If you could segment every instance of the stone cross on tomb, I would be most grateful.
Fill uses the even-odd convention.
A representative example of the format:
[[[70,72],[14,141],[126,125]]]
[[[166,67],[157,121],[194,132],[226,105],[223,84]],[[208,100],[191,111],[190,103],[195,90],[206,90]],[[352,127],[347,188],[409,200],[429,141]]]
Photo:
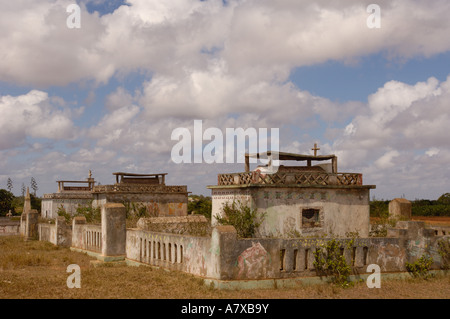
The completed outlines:
[[[314,151],[314,156],[317,156],[317,151],[321,149],[317,147],[317,143],[315,143],[314,146],[314,148],[310,149]]]

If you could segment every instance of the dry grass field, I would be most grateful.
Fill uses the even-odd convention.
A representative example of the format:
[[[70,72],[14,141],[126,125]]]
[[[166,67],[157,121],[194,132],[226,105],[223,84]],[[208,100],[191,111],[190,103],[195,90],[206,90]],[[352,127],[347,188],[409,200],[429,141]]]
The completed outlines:
[[[444,216],[412,216],[411,220],[416,221],[424,221],[426,226],[450,226],[450,217]],[[370,217],[370,222],[373,223],[380,221],[380,218],[376,217]]]
[[[414,221],[424,221],[426,225],[445,226],[450,226],[450,217],[444,216],[413,216],[412,219]]]
[[[450,299],[450,275],[436,277],[426,280],[422,279],[384,280],[380,289],[369,289],[365,283],[357,283],[354,287],[345,289],[328,284],[309,286],[293,289],[218,291],[204,285],[202,280],[187,274],[148,267],[111,266],[95,267],[90,263],[93,258],[81,253],[73,252],[66,248],[57,247],[48,242],[30,241],[26,242],[20,237],[0,237],[0,299],[126,299],[130,298],[143,299],[269,299],[277,298],[286,299],[304,299],[308,298],[323,299],[333,298],[354,299],[361,298],[368,299],[429,298]],[[66,282],[69,275],[66,271],[69,264],[78,264],[81,269],[81,288],[68,289]]]

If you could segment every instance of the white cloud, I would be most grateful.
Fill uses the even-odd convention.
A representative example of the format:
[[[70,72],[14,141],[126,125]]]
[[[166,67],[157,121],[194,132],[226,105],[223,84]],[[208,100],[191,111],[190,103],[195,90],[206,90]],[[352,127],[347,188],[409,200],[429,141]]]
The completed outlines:
[[[128,4],[107,15],[89,14],[83,7],[81,29],[66,28],[67,8],[71,0],[25,0],[2,3],[0,14],[0,82],[37,87],[63,86],[69,83],[94,82],[94,89],[86,102],[96,100],[95,86],[105,84],[115,76],[120,78],[136,72],[148,76],[135,93],[120,87],[105,98],[105,111],[99,122],[82,132],[81,148],[73,147],[65,154],[59,151],[37,156],[32,169],[40,174],[53,170],[76,175],[95,165],[99,175],[106,178],[114,167],[148,170],[170,168],[171,132],[178,127],[191,127],[195,118],[204,119],[204,127],[267,127],[284,127],[282,146],[291,151],[309,152],[314,139],[308,129],[320,130],[320,124],[328,124],[327,132],[336,142],[322,142],[321,153],[332,152],[338,154],[340,168],[360,171],[382,187],[404,182],[410,189],[422,187],[419,181],[425,176],[449,176],[443,168],[448,164],[450,142],[447,131],[450,123],[450,78],[440,83],[434,78],[412,85],[391,80],[369,97],[367,104],[352,102],[337,103],[295,87],[288,79],[293,68],[334,60],[356,64],[360,57],[381,52],[389,58],[404,60],[419,56],[427,57],[450,50],[450,42],[445,40],[450,32],[450,3],[443,1],[380,0],[382,29],[367,29],[367,4],[354,0],[302,2],[298,1],[232,0],[223,5],[223,1],[188,1],[130,0]],[[70,139],[76,137],[72,118],[83,113],[84,107],[69,111],[65,101],[41,91],[32,91],[19,97],[3,96],[0,101],[2,131],[8,133],[0,138],[0,149],[11,154],[11,149],[25,144],[27,138]],[[32,146],[39,154],[50,147],[45,142],[31,141]],[[201,174],[205,168],[196,166],[188,172]],[[173,174],[186,175],[181,167],[176,166]],[[216,167],[207,166],[212,175]],[[386,173],[393,177],[386,182]],[[443,187],[440,180],[435,187]],[[95,5],[103,0],[92,0]]]
[[[445,40],[450,31],[450,4],[442,1],[413,2],[402,0],[378,2],[382,11],[382,29],[369,29],[366,25],[366,5],[357,0],[335,1],[331,5],[329,1],[303,2],[257,0],[229,1],[226,6],[220,1],[201,1],[183,0],[169,1],[147,0],[130,0],[128,5],[121,6],[112,13],[101,16],[95,13],[89,14],[83,7],[81,29],[70,29],[66,27],[67,12],[66,7],[74,1],[67,0],[49,1],[35,1],[29,0],[3,5],[0,14],[0,52],[4,52],[0,61],[0,80],[41,86],[66,84],[84,79],[94,79],[99,83],[105,83],[116,74],[126,74],[138,70],[145,70],[161,77],[176,77],[180,81],[185,74],[199,76],[209,68],[211,59],[224,60],[233,79],[243,75],[253,83],[258,79],[266,82],[286,80],[292,68],[333,60],[348,61],[371,53],[388,52],[391,57],[409,58],[415,56],[430,56],[450,49],[450,42]]]
[[[385,169],[394,166],[394,163],[392,162],[394,158],[399,156],[400,154],[399,152],[395,150],[391,150],[382,155],[382,156],[375,161],[375,165],[380,169]]]
[[[0,127],[3,133],[0,139],[0,149],[12,148],[22,145],[26,140],[27,136],[34,138],[43,138],[57,140],[75,138],[74,126],[71,118],[72,114],[71,110],[59,108],[51,104],[47,93],[36,90],[32,90],[27,94],[19,96],[0,96]]]
[[[367,107],[368,113],[356,116],[341,132],[340,136],[333,145],[339,156],[341,165],[345,167],[363,171],[372,183],[377,184],[382,193],[385,189],[403,189],[404,193],[435,192],[435,197],[440,192],[444,192],[446,187],[442,180],[450,177],[450,172],[445,161],[448,157],[448,151],[450,144],[448,137],[448,129],[450,122],[450,75],[446,81],[440,82],[433,77],[424,82],[419,82],[414,85],[391,81],[387,83],[375,93],[369,97]],[[433,180],[428,189],[424,189],[421,181],[428,181],[431,177]]]
[[[425,154],[431,157],[436,155],[439,154],[440,150],[438,148],[434,147],[432,148],[431,148],[425,152]]]

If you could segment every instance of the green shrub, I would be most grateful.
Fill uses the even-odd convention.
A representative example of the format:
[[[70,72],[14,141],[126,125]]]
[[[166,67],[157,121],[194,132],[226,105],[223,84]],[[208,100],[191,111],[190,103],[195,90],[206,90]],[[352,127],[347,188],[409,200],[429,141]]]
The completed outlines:
[[[438,252],[441,258],[441,268],[445,270],[450,269],[450,239],[446,238],[447,239],[442,239],[437,242],[438,246]]]
[[[334,240],[329,241],[322,247],[317,248],[314,254],[315,259],[313,263],[317,273],[321,276],[331,276],[333,283],[345,288],[351,286],[351,282],[348,281],[348,278],[351,273],[351,267],[347,263],[344,256],[341,251],[341,245],[337,240],[333,239]]]
[[[433,259],[429,256],[423,255],[417,260],[413,263],[406,262],[406,267],[407,271],[411,273],[414,277],[428,278],[430,275],[429,271],[433,263]]]
[[[66,223],[70,224],[73,218],[73,217],[78,216],[82,216],[86,218],[86,222],[89,223],[101,223],[101,211],[100,207],[94,208],[93,209],[92,205],[82,206],[80,205],[77,207],[75,215],[73,216],[71,214],[67,213],[63,206],[62,205],[58,207],[57,214],[64,217],[66,221]]]
[[[76,212],[76,216],[83,216],[86,218],[86,222],[89,223],[101,223],[101,208],[99,207],[93,208],[91,204],[87,206],[83,206],[79,205],[77,208]]]
[[[395,227],[396,223],[398,220],[394,218],[389,218],[388,216],[384,216],[382,217],[381,217],[371,225],[373,227],[372,228],[369,234],[370,237],[386,237],[387,235],[387,231],[388,227]]]
[[[228,203],[225,204],[222,209],[223,213],[222,216],[217,215],[215,217],[218,223],[222,225],[231,225],[235,227],[237,232],[238,236],[242,238],[251,238],[255,236],[256,231],[261,224],[265,216],[259,216],[256,209],[252,209],[239,201],[238,203],[234,202],[231,205]]]
[[[65,208],[61,205],[59,206],[58,207],[57,212],[58,216],[60,216],[64,217],[67,224],[70,224],[72,219],[72,216],[68,213],[66,212]]]

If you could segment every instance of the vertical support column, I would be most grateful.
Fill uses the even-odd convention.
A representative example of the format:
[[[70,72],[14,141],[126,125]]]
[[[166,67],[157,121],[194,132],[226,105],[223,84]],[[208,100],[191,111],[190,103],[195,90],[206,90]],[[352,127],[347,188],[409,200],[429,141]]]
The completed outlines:
[[[108,203],[103,206],[101,211],[102,231],[102,254],[99,259],[106,261],[117,261],[125,259],[126,251],[126,210],[124,205],[119,203]]]
[[[82,249],[86,249],[86,239],[84,233],[84,227],[80,225],[85,225],[86,223],[86,219],[87,218],[78,216],[79,217],[74,217],[72,221],[72,237],[71,246],[77,248]]]
[[[332,172],[333,174],[337,174],[337,158],[335,155],[332,159]]]
[[[177,255],[176,260],[177,258],[177,263],[181,263],[182,261],[182,244],[179,244],[177,247]]]
[[[32,210],[32,211],[26,214],[25,227],[25,240],[34,240],[38,239],[38,219],[39,215],[37,211],[36,210]]]
[[[226,225],[222,226],[217,226],[213,228],[211,240],[211,246],[210,251],[212,251],[210,265],[211,272],[208,272],[208,276],[212,278],[226,280],[233,279],[235,270],[235,264],[229,260],[236,260],[235,247],[236,247],[237,235],[236,229],[230,225]],[[180,253],[182,253],[183,246],[180,244]],[[183,263],[182,255],[179,260]]]
[[[306,252],[305,256],[306,260],[306,265],[308,270],[313,270],[315,269],[314,264],[314,253],[316,249],[316,248],[309,248]],[[314,249],[314,251],[312,250]]]
[[[56,219],[55,223],[56,229],[56,243],[53,243],[59,246],[63,246],[68,247],[71,245],[71,238],[68,233],[68,228],[66,224],[65,218],[59,215]]]
[[[306,254],[305,252],[306,248],[301,248],[300,247],[299,252],[297,255],[297,271],[305,271],[306,269]]]
[[[362,246],[358,246],[356,247],[355,260],[355,267],[363,267],[365,264],[364,255],[364,247]]]

